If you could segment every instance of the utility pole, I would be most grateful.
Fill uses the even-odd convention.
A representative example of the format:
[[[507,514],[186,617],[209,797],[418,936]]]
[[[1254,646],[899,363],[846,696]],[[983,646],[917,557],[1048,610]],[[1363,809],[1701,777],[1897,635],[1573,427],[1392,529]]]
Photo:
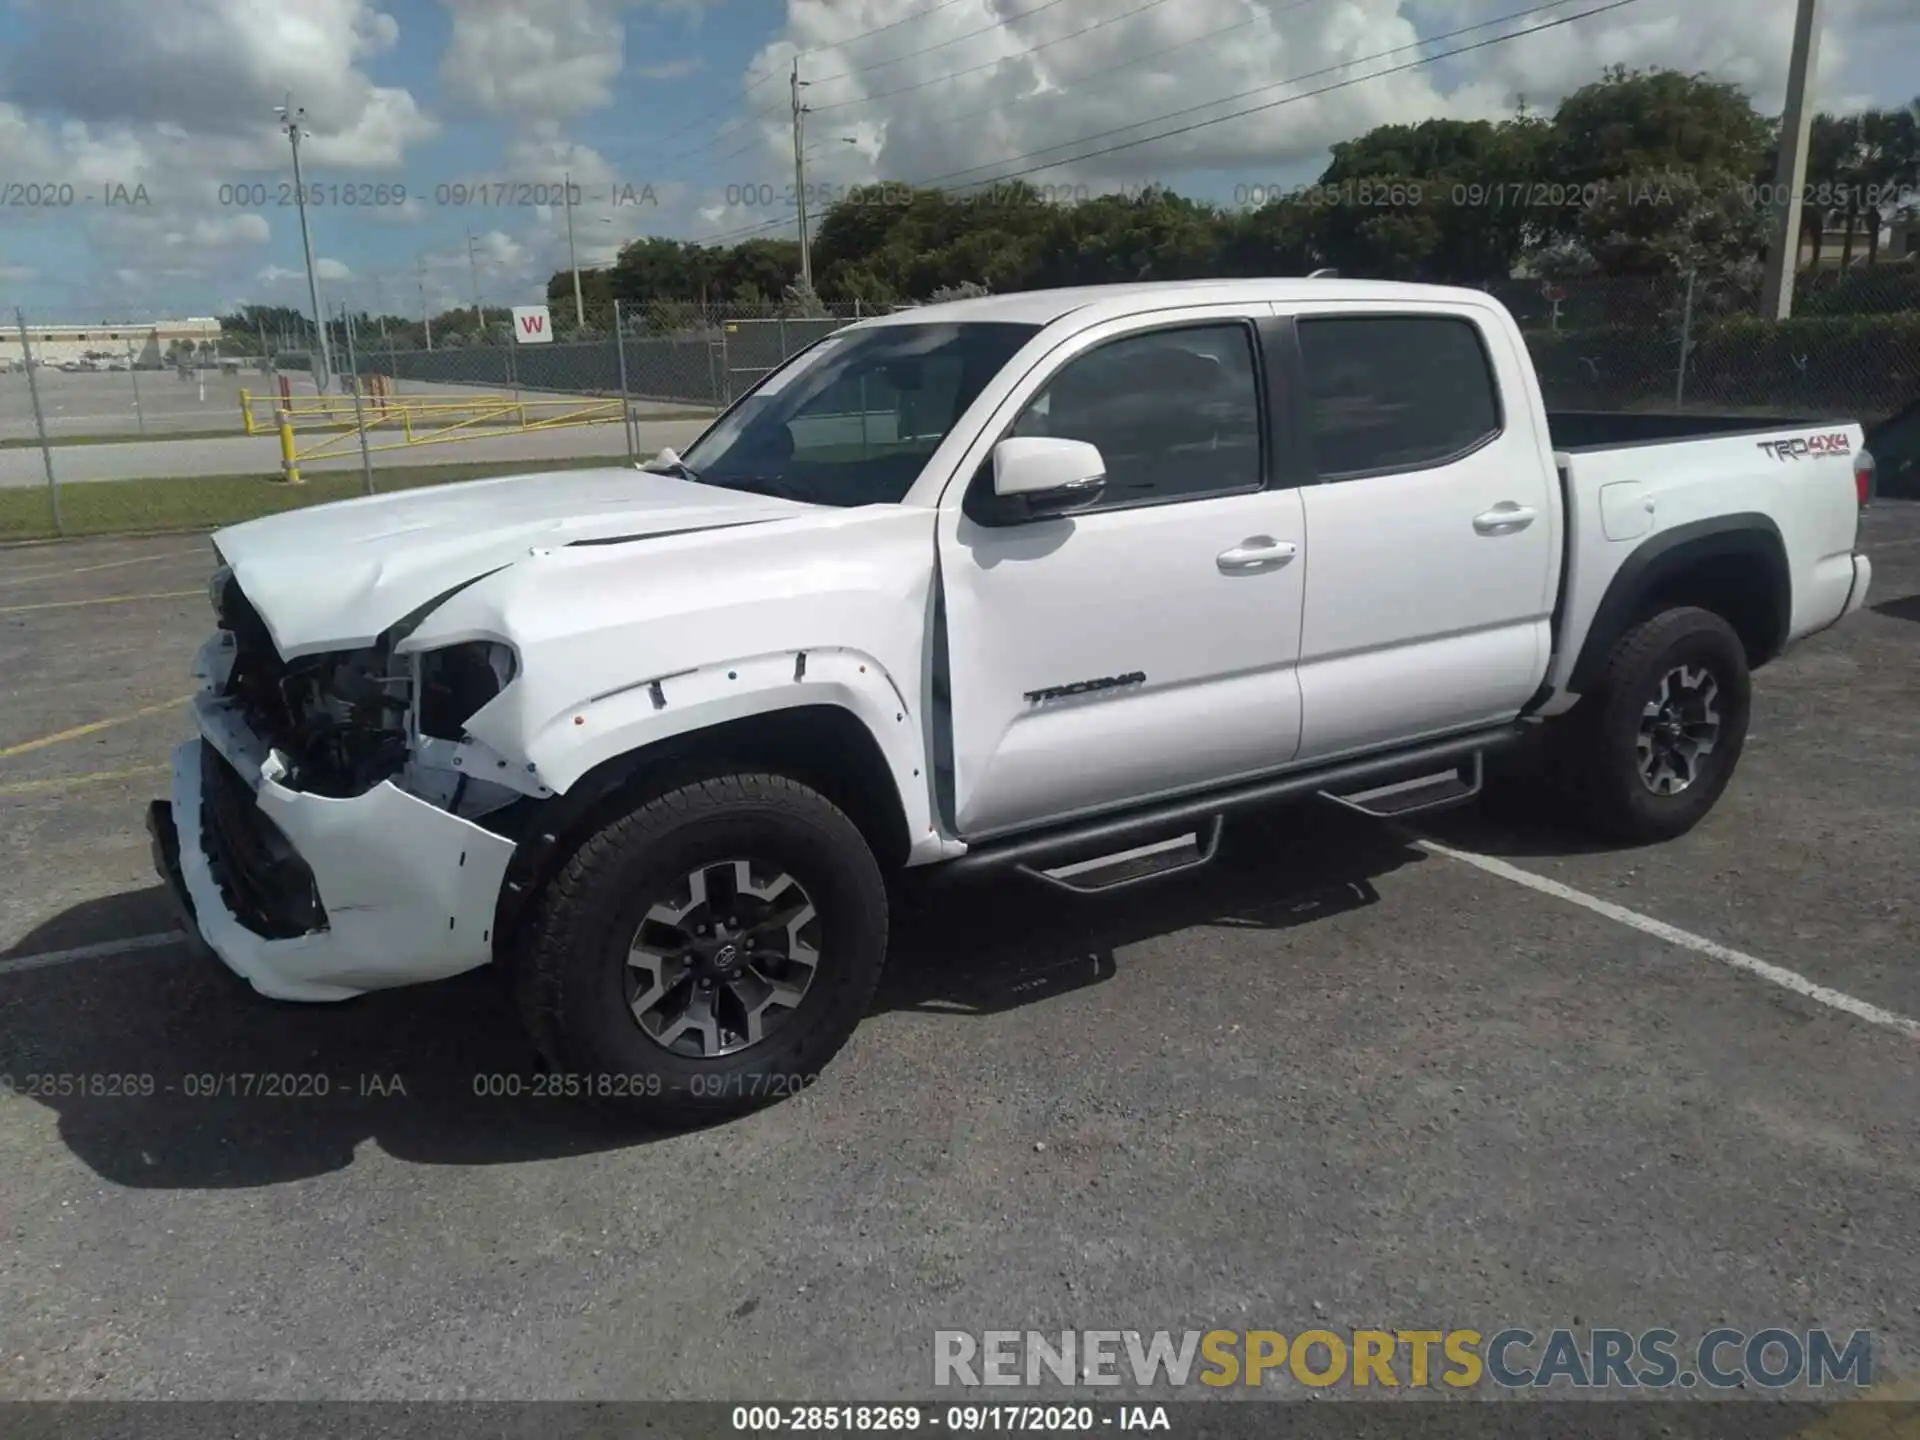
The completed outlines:
[[[313,359],[313,373],[316,389],[322,393],[326,391],[331,368],[325,320],[318,292],[314,253],[304,200],[304,189],[300,160],[300,141],[309,133],[304,130],[305,107],[294,107],[289,93],[283,106],[275,108],[290,142],[295,192],[311,306],[318,340],[317,351]]]
[[[385,319],[384,285],[380,274],[376,273],[371,277],[377,311],[377,323],[383,348],[391,352]]]
[[[418,275],[426,350],[430,353],[433,349],[431,327],[431,316],[427,294],[425,256],[421,254],[418,258]]]
[[[476,322],[480,336],[484,337],[485,331],[484,311],[482,306],[475,241],[470,228],[466,229],[467,249],[473,293]]]
[[[799,243],[802,288],[810,292],[812,288],[804,152],[804,117],[809,108],[801,103],[800,91],[807,82],[801,81],[798,74],[798,56],[793,59],[790,79]]]
[[[1798,259],[1811,125],[1815,111],[1808,92],[1817,70],[1821,0],[1798,0],[1785,101],[1780,127],[1779,150],[1774,186],[1774,232],[1763,287],[1762,314],[1768,318],[1784,319],[1791,316]]]
[[[576,328],[583,330],[585,325],[582,286],[575,244],[570,172],[563,172],[563,191],[565,203],[566,223],[572,281],[576,312]]]

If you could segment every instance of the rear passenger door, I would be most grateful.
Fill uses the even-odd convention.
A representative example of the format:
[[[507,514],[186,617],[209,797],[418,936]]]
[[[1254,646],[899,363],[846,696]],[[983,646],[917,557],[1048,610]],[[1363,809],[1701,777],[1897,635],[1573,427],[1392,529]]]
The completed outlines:
[[[1309,550],[1299,664],[1302,705],[1301,762],[1323,759],[1495,722],[1516,715],[1542,682],[1548,666],[1561,519],[1549,445],[1536,430],[1531,373],[1507,330],[1468,306],[1456,310],[1303,312],[1296,316],[1296,416],[1314,480],[1302,490]]]

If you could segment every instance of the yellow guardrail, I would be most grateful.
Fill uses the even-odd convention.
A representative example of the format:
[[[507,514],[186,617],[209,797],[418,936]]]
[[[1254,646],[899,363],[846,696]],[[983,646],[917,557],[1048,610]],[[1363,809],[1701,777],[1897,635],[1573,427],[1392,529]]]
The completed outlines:
[[[239,392],[245,434],[278,434],[285,480],[300,484],[299,464],[315,459],[336,457],[360,447],[364,432],[371,443],[371,432],[399,432],[397,437],[365,445],[369,451],[389,451],[515,433],[525,433],[623,421],[623,402],[620,398],[598,399],[479,396],[400,396],[377,386],[356,396],[257,395],[244,389]],[[302,443],[302,431],[326,431],[325,436]],[[257,407],[265,406],[271,419],[263,418]]]

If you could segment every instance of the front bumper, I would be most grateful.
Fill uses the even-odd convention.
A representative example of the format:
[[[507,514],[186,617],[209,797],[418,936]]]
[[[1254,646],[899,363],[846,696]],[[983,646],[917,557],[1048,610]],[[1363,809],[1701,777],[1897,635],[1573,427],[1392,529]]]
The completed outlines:
[[[204,693],[194,703],[203,736],[174,750],[171,804],[150,810],[156,866],[176,899],[182,920],[224,963],[269,998],[335,1002],[369,991],[443,979],[489,961],[495,908],[514,843],[384,782],[356,798],[336,799],[289,790],[261,768],[268,752],[228,705]],[[260,832],[284,840],[292,855],[279,857],[268,874],[257,849],[232,845],[206,811],[210,783],[203,747],[213,747],[252,792]],[[287,905],[262,905],[292,875],[314,894],[289,896]],[[312,916],[317,928],[294,934],[288,917]]]

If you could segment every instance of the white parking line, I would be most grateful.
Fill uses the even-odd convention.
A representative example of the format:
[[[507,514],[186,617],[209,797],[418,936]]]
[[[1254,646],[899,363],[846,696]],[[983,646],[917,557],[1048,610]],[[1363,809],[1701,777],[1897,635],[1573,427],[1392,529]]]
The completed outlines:
[[[176,550],[84,566],[47,569],[0,578],[0,586],[10,586],[46,579],[61,579],[69,576],[187,557],[205,557],[210,553],[204,546],[191,550]]]
[[[1920,1022],[1819,984],[1794,971],[1781,967],[1494,858],[1456,849],[1421,838],[1415,842],[1420,848],[1573,904],[1667,942],[1695,951],[1825,1006],[1920,1042]]]
[[[178,930],[142,935],[62,950],[41,952],[0,961],[0,975],[39,969],[76,961],[111,957],[122,954],[171,946],[185,941],[186,935]]]

